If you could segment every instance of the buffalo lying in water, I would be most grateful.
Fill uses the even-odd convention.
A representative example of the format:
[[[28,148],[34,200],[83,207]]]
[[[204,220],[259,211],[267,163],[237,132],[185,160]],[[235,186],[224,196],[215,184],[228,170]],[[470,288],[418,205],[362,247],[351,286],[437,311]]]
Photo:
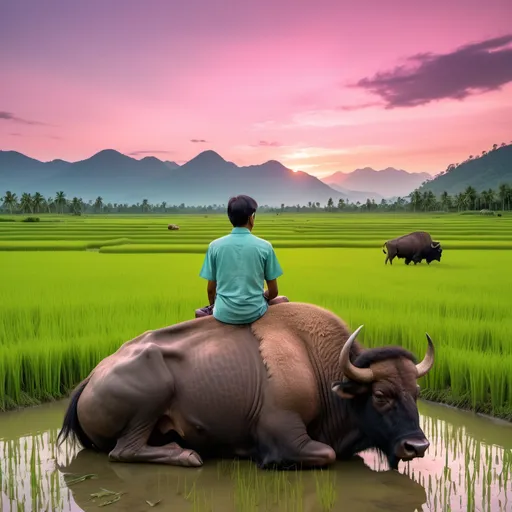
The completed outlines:
[[[59,437],[59,444],[71,434],[75,435],[84,447],[107,453],[111,461],[160,463],[184,466],[201,466],[205,456],[247,457],[257,461],[260,468],[321,467],[373,447],[384,453],[393,469],[398,468],[398,462],[424,456],[429,443],[419,425],[417,380],[430,370],[434,361],[434,346],[427,333],[428,349],[425,357],[418,365],[411,353],[398,346],[364,349],[355,339],[362,326],[351,334],[345,323],[332,313],[314,305],[290,302],[272,306],[262,318],[252,324],[240,326],[222,324],[210,316],[147,332],[124,344],[113,354],[102,360],[73,393]]]
[[[428,264],[435,260],[440,262],[442,254],[441,242],[433,241],[429,233],[420,231],[416,231],[391,240],[386,241],[382,249],[384,254],[386,254],[385,265],[389,261],[391,265],[394,258],[405,259],[405,264],[409,265],[411,261],[415,264],[420,263],[424,258]],[[385,245],[387,251],[383,250]]]

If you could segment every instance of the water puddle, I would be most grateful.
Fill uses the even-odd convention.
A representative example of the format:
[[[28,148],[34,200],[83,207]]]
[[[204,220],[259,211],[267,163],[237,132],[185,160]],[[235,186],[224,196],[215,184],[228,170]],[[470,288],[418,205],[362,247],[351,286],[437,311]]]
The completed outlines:
[[[351,461],[339,463],[331,470],[275,473],[259,470],[249,462],[209,461],[200,469],[180,468],[155,465],[110,463],[105,456],[64,445],[58,451],[54,444],[67,402],[59,402],[16,412],[0,414],[0,505],[2,511],[82,511],[98,510],[135,512],[154,510],[204,512],[256,511],[311,512],[343,511],[356,512],[393,511],[512,511],[512,425],[483,418],[442,406],[426,403],[420,404],[422,426],[431,444],[425,458],[407,464],[401,463],[398,472],[388,471],[386,463],[373,452],[366,452]]]

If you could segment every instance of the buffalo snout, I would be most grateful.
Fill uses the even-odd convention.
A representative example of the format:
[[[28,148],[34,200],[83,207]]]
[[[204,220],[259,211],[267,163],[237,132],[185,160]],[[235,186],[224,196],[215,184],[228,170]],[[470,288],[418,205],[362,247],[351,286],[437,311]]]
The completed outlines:
[[[420,458],[424,457],[425,453],[430,445],[429,441],[424,437],[420,438],[405,438],[401,440],[396,444],[395,449],[395,457],[402,460],[406,461],[411,460],[415,458]]]

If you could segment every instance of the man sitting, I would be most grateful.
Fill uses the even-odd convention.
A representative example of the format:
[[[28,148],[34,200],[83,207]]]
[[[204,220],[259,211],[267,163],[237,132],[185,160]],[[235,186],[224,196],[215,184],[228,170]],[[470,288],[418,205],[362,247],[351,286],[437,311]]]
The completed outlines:
[[[200,274],[202,278],[208,280],[207,292],[210,305],[195,311],[196,318],[212,315],[221,322],[231,324],[247,324],[256,321],[267,311],[269,305],[290,301],[285,296],[278,296],[277,278],[283,274],[271,243],[251,234],[255,220],[255,214],[258,206],[255,200],[245,194],[229,199],[227,213],[233,228],[230,234],[212,241],[209,245]],[[264,291],[264,280],[268,289]]]

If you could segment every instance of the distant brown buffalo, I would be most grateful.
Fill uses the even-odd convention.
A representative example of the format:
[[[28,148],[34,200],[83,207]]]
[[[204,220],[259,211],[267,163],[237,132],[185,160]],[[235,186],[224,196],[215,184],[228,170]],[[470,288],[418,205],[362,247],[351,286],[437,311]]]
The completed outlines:
[[[433,241],[429,233],[421,231],[418,231],[387,241],[384,245],[382,249],[384,254],[387,254],[385,264],[389,261],[391,265],[394,258],[405,259],[405,264],[409,265],[412,260],[415,265],[425,259],[429,265],[433,260],[441,261],[442,249],[439,241]],[[387,251],[383,250],[385,245]]]
[[[169,224],[168,226],[168,230],[178,230],[180,229],[178,225],[174,224]]]

